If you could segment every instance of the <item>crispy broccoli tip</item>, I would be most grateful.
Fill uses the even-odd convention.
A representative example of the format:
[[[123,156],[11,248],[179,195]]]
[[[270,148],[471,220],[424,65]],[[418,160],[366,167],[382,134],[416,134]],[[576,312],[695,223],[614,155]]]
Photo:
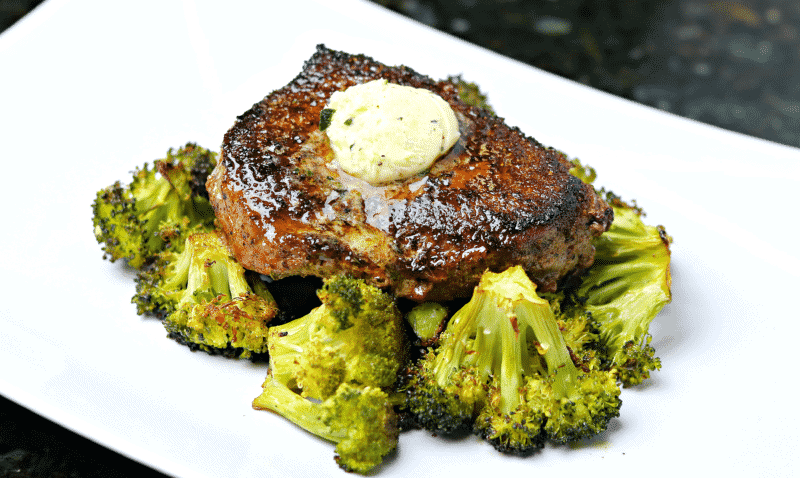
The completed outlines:
[[[493,385],[490,389],[487,403],[480,412],[474,424],[475,433],[499,451],[506,454],[525,456],[532,454],[544,447],[547,437],[544,427],[547,416],[543,413],[530,413],[530,409],[527,403],[521,403],[511,411],[504,411],[502,392],[499,386]],[[548,407],[549,392],[535,398],[543,401],[543,406]],[[524,399],[528,402],[529,391],[524,394]],[[532,389],[538,391],[537,387]]]
[[[582,164],[579,159],[575,158],[571,160],[573,166],[570,170],[570,173],[575,176],[582,180],[584,183],[591,184],[594,182],[597,176],[595,169],[587,165]]]
[[[393,402],[384,390],[389,390],[397,379],[398,372],[404,364],[404,331],[402,327],[402,317],[391,296],[359,279],[342,276],[336,276],[325,280],[317,294],[322,304],[303,317],[269,328],[270,370],[262,393],[254,402],[255,408],[272,410],[312,433],[336,443],[337,461],[344,470],[365,473],[381,463],[384,456],[397,447],[398,424]]]
[[[671,299],[670,252],[670,238],[662,227],[647,226],[641,221],[641,210],[618,201],[612,201],[615,219],[609,231],[595,240],[596,255],[595,263],[585,276],[581,285],[575,293],[576,299],[597,322],[600,330],[600,338],[607,350],[607,354],[624,386],[635,385],[650,377],[650,372],[661,368],[660,360],[654,356],[655,350],[650,344],[649,328],[653,319]]]
[[[536,287],[521,267],[515,266],[501,273],[485,272],[469,303],[453,315],[437,346],[417,363],[415,373],[405,386],[408,408],[424,428],[440,432],[471,425],[476,433],[505,453],[528,454],[540,448],[546,440],[562,443],[589,437],[604,430],[609,420],[618,416],[621,404],[615,374],[584,363],[575,364],[572,358],[581,359],[567,347],[562,327],[585,328],[586,322],[574,321],[569,323],[557,320],[550,303],[536,294]],[[581,343],[582,332],[569,332],[575,343]]]
[[[105,258],[111,261],[123,259],[136,269],[140,269],[157,253],[173,245],[180,247],[189,234],[211,229],[215,217],[205,187],[206,179],[216,163],[216,154],[189,142],[178,150],[169,149],[166,158],[154,161],[152,169],[149,164],[135,170],[130,184],[124,187],[120,181],[98,192],[92,206],[95,238],[102,246]]]
[[[285,324],[271,327],[269,333],[269,349],[272,374],[283,384],[300,390],[302,396],[321,400],[331,396],[342,382],[385,388],[393,385],[404,362],[405,352],[402,317],[391,296],[359,279],[343,276],[336,276],[326,280],[317,294],[322,304],[306,315]]]
[[[642,221],[643,209],[634,203],[627,203],[612,193],[600,188],[598,192],[614,209],[614,221],[608,231],[593,241],[596,250],[595,261],[570,299],[579,304],[578,308],[592,317],[598,325],[601,347],[605,349],[601,357],[605,361],[604,368],[614,367],[624,387],[634,386],[649,378],[651,372],[661,368],[661,362],[651,344],[650,323],[671,299],[670,246],[672,239],[662,226],[648,226]],[[571,173],[591,185],[596,178],[595,170],[573,158]]]
[[[482,108],[492,115],[496,114],[490,105],[486,96],[475,83],[467,82],[460,75],[447,77],[447,81],[455,85],[457,89],[459,98],[468,105]]]
[[[436,357],[434,350],[430,350],[420,360],[406,371],[400,389],[405,395],[405,403],[403,407],[411,416],[415,425],[441,435],[454,435],[471,432],[476,414],[486,399],[487,386],[474,369],[460,368],[448,377],[444,384],[440,385],[433,370]]]
[[[278,311],[274,299],[258,276],[249,274],[230,254],[221,232],[215,231],[190,235],[179,253],[174,250],[165,250],[147,267],[140,272],[137,279],[137,293],[133,299],[140,313],[152,313],[164,317],[164,325],[171,337],[184,344],[212,353],[221,353],[249,358],[254,354],[266,354],[267,348],[268,324]]]
[[[252,402],[255,409],[273,411],[305,430],[324,439],[335,443],[336,461],[341,468],[349,472],[364,474],[369,472],[382,463],[386,455],[396,449],[398,442],[397,416],[388,395],[381,388],[341,383],[325,401],[313,401],[305,398],[269,375],[263,385],[263,392]]]

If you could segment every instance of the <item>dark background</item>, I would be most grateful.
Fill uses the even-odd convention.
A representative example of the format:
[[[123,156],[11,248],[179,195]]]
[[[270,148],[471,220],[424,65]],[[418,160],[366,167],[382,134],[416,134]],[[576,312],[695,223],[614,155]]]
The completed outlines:
[[[707,0],[593,0],[372,0],[395,11],[475,44],[576,81],[647,105],[724,128],[800,148],[800,3],[796,0],[711,1]]]
[[[394,11],[478,45],[570,79],[643,104],[734,131],[800,148],[800,3],[796,0],[711,1],[707,0],[615,0],[371,0]],[[155,477],[161,475],[47,421],[0,396],[0,477]],[[9,27],[42,1],[0,0],[0,32]]]

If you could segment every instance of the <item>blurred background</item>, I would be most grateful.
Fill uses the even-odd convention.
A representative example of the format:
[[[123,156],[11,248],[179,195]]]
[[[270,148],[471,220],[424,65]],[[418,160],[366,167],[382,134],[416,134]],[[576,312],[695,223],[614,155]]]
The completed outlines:
[[[646,105],[726,129],[800,148],[800,3],[796,0],[479,0],[369,0],[395,12],[488,49],[561,76]],[[161,475],[67,431],[0,396],[0,477],[153,477]],[[0,32],[10,27],[43,1],[0,0]]]
[[[796,0],[741,0],[735,1],[679,0],[372,0],[389,9],[470,42],[561,76],[640,103],[724,128],[800,148],[800,3]]]
[[[368,0],[390,10],[467,41],[561,76],[646,105],[727,129],[800,148],[800,0]],[[42,0],[0,0],[0,31],[10,26],[39,4]]]

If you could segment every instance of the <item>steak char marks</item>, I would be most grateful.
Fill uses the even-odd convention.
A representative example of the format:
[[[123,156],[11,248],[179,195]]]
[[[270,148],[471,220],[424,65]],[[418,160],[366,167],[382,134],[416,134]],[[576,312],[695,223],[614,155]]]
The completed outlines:
[[[285,87],[275,91],[240,116],[224,138],[219,163],[208,181],[209,196],[232,252],[244,267],[278,279],[294,275],[324,277],[345,272],[415,301],[468,297],[486,269],[499,271],[520,263],[543,292],[555,290],[560,279],[590,267],[595,253],[590,240],[606,231],[614,216],[611,208],[587,185],[568,173],[571,165],[561,152],[545,147],[480,108],[468,106],[459,99],[457,88],[451,81],[434,81],[406,67],[388,67],[367,57],[329,50],[320,45],[296,78]],[[375,187],[338,169],[325,133],[319,130],[320,113],[333,92],[375,79],[431,90],[446,100],[457,114],[461,136],[456,145],[427,171],[405,181]]]

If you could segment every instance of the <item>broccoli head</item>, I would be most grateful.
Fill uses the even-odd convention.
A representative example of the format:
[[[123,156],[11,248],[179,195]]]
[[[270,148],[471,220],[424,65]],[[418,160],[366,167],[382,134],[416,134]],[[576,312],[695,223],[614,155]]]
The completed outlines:
[[[300,390],[301,396],[322,400],[332,395],[341,383],[352,383],[383,388],[392,386],[404,361],[405,353],[402,317],[391,296],[359,279],[343,276],[336,276],[325,280],[317,295],[323,304],[304,316],[284,324],[271,327],[269,333],[269,348],[271,367],[274,377],[291,388]]]
[[[576,158],[571,159],[572,167],[569,172],[580,179],[585,183],[589,184],[593,184],[597,176],[596,170],[590,166],[582,164],[580,160]]]
[[[614,209],[614,220],[609,230],[593,241],[596,251],[594,263],[575,290],[568,294],[571,302],[578,304],[576,308],[592,316],[597,324],[604,353],[600,355],[606,363],[603,367],[613,367],[617,370],[618,378],[625,387],[636,385],[649,378],[652,371],[660,369],[661,363],[650,343],[652,338],[649,332],[651,322],[667,303],[671,302],[670,246],[672,239],[662,226],[648,226],[642,220],[644,211],[635,204],[626,203],[613,193],[600,189],[598,191]],[[592,184],[596,178],[596,170],[573,159],[571,172],[587,184]]]
[[[459,98],[465,103],[471,106],[475,106],[484,109],[493,116],[495,113],[490,105],[486,96],[475,83],[467,82],[460,75],[447,77],[447,80],[456,86]]]
[[[380,463],[385,455],[396,447],[398,430],[394,404],[385,391],[392,387],[404,362],[404,334],[401,315],[392,297],[359,279],[342,276],[336,276],[325,280],[318,294],[322,304],[304,316],[284,324],[271,327],[269,333],[270,370],[261,395],[254,402],[254,408],[273,410],[310,432],[336,443],[337,461],[346,470],[364,473]]]
[[[671,299],[670,252],[671,239],[662,227],[646,226],[641,219],[642,213],[640,209],[626,204],[610,196],[615,218],[611,228],[594,242],[596,250],[595,261],[574,293],[576,301],[591,315],[598,325],[601,341],[606,349],[607,358],[616,369],[620,380],[626,386],[636,385],[649,377],[651,371],[659,369],[661,365],[650,342],[649,328],[653,319]]]
[[[500,273],[485,272],[470,301],[452,316],[435,349],[417,363],[419,379],[409,381],[407,387],[408,407],[423,427],[433,430],[452,427],[453,420],[472,424],[476,433],[504,452],[526,454],[541,448],[546,440],[564,443],[591,436],[604,430],[609,420],[619,415],[620,391],[613,373],[573,362],[580,357],[569,349],[560,326],[586,328],[586,321],[558,322],[549,302],[536,295],[536,287],[519,265]],[[456,416],[445,411],[455,409],[452,403],[470,404]],[[571,332],[570,337],[582,337],[584,332]]]
[[[214,215],[205,186],[206,179],[216,164],[216,154],[189,142],[178,150],[169,149],[166,158],[154,161],[152,169],[147,163],[134,171],[131,183],[124,187],[119,181],[99,191],[92,205],[95,237],[104,249],[104,257],[112,261],[123,259],[136,269],[141,269],[154,254],[172,246],[182,247],[185,237],[192,233],[212,229],[214,220]]]
[[[220,231],[194,234],[185,239],[185,243],[180,252],[170,249],[161,252],[155,260],[141,271],[137,278],[137,293],[133,299],[140,313],[152,313],[163,317],[165,327],[172,338],[193,348],[213,353],[250,357],[254,354],[266,354],[267,347],[268,324],[277,312],[275,301],[261,280],[247,272],[231,255]]]
[[[304,398],[270,375],[263,384],[263,391],[253,402],[253,408],[261,410],[269,410],[277,413],[307,431],[329,441],[336,443],[336,461],[342,469],[350,472],[367,473],[382,462],[385,456],[397,448],[398,438],[397,416],[387,393],[378,387],[341,383],[325,401],[315,401]]]
[[[432,348],[420,360],[407,370],[400,388],[405,398],[404,408],[412,417],[415,424],[440,435],[452,435],[472,431],[475,416],[486,401],[488,386],[477,370],[466,367],[455,368],[449,375],[435,369],[437,355]]]
[[[474,423],[474,430],[476,434],[491,444],[494,448],[503,453],[525,456],[531,454],[545,446],[547,436],[543,428],[547,418],[544,412],[532,411],[531,404],[535,404],[543,410],[550,406],[551,389],[539,390],[540,382],[534,381],[525,384],[524,388],[519,388],[520,402],[517,406],[510,410],[504,405],[504,398],[502,390],[499,384],[493,381],[487,396],[488,401],[481,410]]]

